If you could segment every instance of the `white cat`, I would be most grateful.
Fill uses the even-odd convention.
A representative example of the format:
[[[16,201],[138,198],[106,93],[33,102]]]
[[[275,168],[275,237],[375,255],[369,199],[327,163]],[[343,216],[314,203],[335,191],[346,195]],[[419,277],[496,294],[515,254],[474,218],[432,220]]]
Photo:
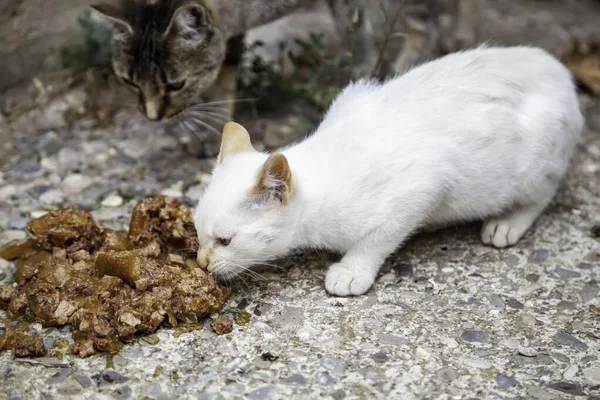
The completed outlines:
[[[515,245],[551,200],[568,166],[582,129],[583,121],[571,75],[563,65],[541,49],[524,47],[502,48],[482,48],[448,55],[418,67],[382,85],[368,81],[360,81],[347,87],[331,107],[315,133],[302,142],[269,155],[253,150],[247,130],[231,122],[224,129],[219,157],[211,182],[194,215],[200,246],[198,261],[219,277],[235,276],[248,268],[283,255],[293,248],[325,248],[345,253],[341,261],[330,266],[325,279],[326,291],[339,296],[363,294],[371,287],[384,260],[411,235],[421,228],[477,219],[485,219],[481,232],[482,241],[499,248]]]

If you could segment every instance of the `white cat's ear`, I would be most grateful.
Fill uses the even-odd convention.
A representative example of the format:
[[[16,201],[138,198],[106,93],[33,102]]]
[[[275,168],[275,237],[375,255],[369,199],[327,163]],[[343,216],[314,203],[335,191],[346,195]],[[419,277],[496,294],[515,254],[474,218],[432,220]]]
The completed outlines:
[[[291,189],[292,175],[287,158],[282,153],[272,153],[265,162],[259,174],[258,181],[252,192],[252,196],[258,203],[264,203],[274,199],[283,205],[287,204]]]
[[[163,35],[167,36],[176,25],[182,32],[191,31],[197,31],[212,24],[212,19],[211,14],[208,9],[197,3],[190,3],[179,6],[173,13],[170,22]]]
[[[100,4],[91,5],[90,7],[95,10],[114,26],[114,28],[124,33],[133,34],[133,29],[129,22],[127,21],[124,9],[116,4],[104,3],[98,3]]]
[[[224,125],[220,150],[218,157],[218,163],[221,164],[225,158],[234,154],[245,152],[256,152],[251,143],[250,136],[247,130],[242,126],[234,122],[230,122]]]

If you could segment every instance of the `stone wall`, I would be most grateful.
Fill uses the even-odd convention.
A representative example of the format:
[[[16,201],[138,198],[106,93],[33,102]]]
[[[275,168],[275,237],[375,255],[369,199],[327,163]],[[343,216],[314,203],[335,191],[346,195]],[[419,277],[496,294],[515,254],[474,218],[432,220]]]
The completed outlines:
[[[18,84],[38,74],[61,69],[60,51],[61,47],[79,39],[78,34],[77,16],[92,2],[89,0],[1,0],[0,8],[0,92]]]

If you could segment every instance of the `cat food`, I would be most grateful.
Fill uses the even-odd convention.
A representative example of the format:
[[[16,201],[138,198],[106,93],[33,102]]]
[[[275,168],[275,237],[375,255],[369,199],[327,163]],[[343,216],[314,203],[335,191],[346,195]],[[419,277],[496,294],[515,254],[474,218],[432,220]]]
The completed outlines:
[[[226,334],[232,332],[233,328],[233,320],[229,318],[225,317],[219,317],[215,319],[209,323],[217,335],[221,335]]]
[[[190,252],[197,250],[190,209],[174,199],[158,196],[143,200],[135,206],[128,233],[113,231],[96,222],[89,213],[75,208],[69,208],[51,212],[27,224],[33,238],[10,243],[0,248],[0,257],[17,261],[15,276],[16,285],[0,285],[0,308],[6,310],[11,322],[4,320],[4,328],[0,328],[0,350],[12,349],[16,357],[46,356],[47,351],[41,337],[30,332],[32,324],[40,324],[44,327],[71,325],[74,343],[70,347],[70,352],[84,358],[98,351],[116,353],[122,348],[123,344],[135,340],[139,335],[152,334],[162,325],[176,326],[180,323],[196,323],[205,316],[218,312],[230,294],[230,289],[221,286],[192,260],[187,260],[177,252],[183,249]],[[218,320],[219,331],[225,332],[230,324]]]

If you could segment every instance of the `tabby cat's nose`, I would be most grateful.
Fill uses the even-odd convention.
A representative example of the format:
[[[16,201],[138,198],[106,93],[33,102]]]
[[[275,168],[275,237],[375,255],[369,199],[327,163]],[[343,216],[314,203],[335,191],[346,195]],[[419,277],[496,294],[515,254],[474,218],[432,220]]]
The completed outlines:
[[[161,107],[157,102],[151,101],[147,101],[145,104],[145,110],[147,118],[153,121],[156,121],[161,119],[162,118]]]

